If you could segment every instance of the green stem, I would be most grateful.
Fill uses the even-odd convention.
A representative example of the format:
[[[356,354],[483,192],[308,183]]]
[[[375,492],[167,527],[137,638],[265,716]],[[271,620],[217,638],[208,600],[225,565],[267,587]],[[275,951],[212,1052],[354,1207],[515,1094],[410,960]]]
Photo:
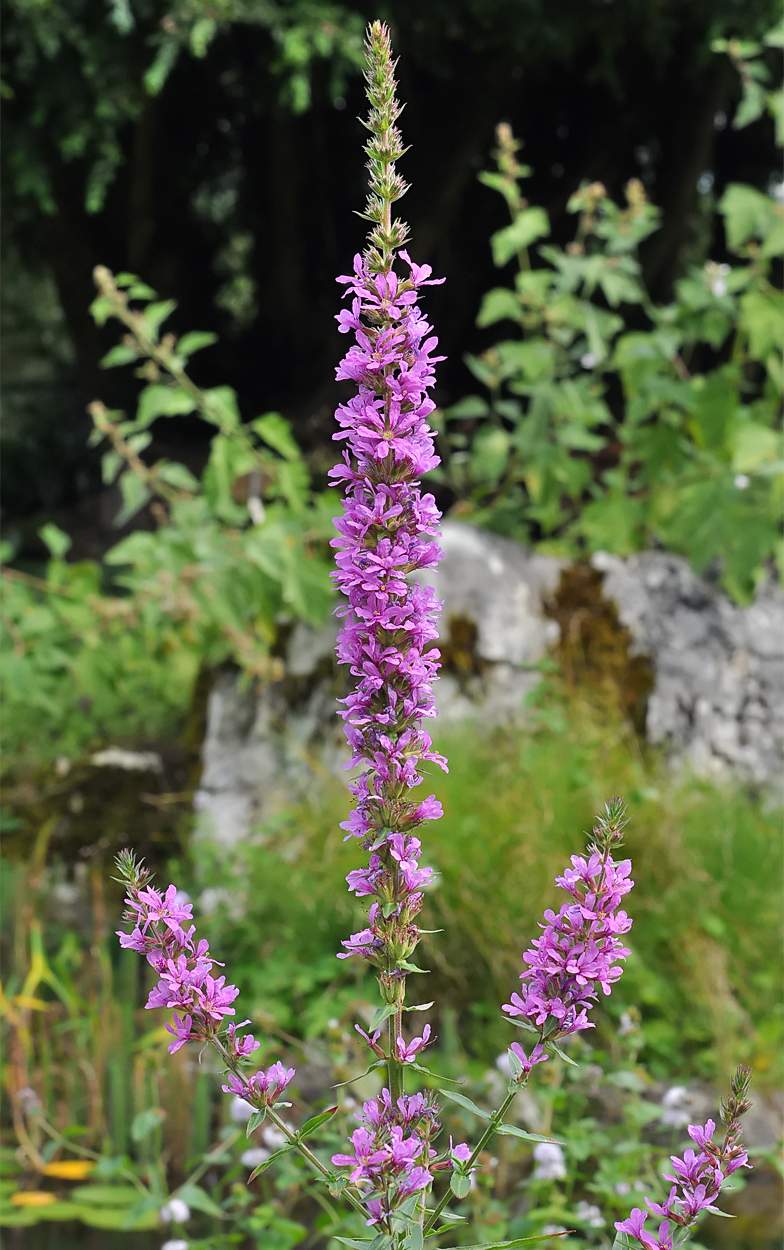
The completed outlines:
[[[287,1125],[271,1107],[266,1107],[266,1114],[294,1147],[322,1177],[330,1183],[333,1179],[333,1175],[309,1148],[304,1142],[299,1139],[298,1134]],[[218,1037],[212,1037],[211,1041],[220,1054],[227,1069],[240,1079],[245,1080],[242,1072]],[[360,1199],[357,1198],[346,1188],[343,1192],[347,1201],[359,1212],[365,1217],[367,1213]]]
[[[470,1172],[482,1150],[503,1121],[505,1115],[517,1092],[527,1084],[527,1079],[508,1094],[498,1110],[492,1113],[489,1124],[476,1146],[465,1168],[466,1174]],[[424,1232],[427,1233],[433,1226],[449,1200],[452,1191],[448,1186],[446,1191],[436,1207],[424,1225]]]
[[[389,1020],[389,1049],[388,1072],[390,1094],[393,1105],[404,1092],[404,1086],[403,1065],[398,1062],[396,1057],[397,1051],[396,1042],[401,1035],[402,1023],[402,1005]]]

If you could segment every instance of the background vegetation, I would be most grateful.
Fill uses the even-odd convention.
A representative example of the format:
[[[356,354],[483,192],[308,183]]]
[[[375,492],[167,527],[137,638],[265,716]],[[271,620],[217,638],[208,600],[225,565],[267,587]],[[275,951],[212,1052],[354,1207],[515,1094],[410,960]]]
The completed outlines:
[[[161,1245],[160,1207],[176,1193],[194,1215],[169,1231],[206,1250],[256,1246],[279,1250],[356,1230],[343,1210],[317,1200],[305,1175],[288,1159],[247,1188],[244,1150],[273,1150],[271,1139],[246,1140],[208,1062],[164,1054],[168,1035],[142,1011],[144,968],[115,948],[119,898],[109,879],[112,853],[129,843],[192,894],[201,928],[228,961],[269,1055],[297,1063],[296,1122],[336,1097],[335,1142],[373,1081],[332,1088],[362,1072],[351,1024],[368,1016],[373,987],[333,956],[357,916],[341,880],[355,857],[336,832],[347,798],[337,785],[267,826],[231,856],[189,838],[208,690],[226,667],[257,684],[281,675],[285,635],[298,618],[318,625],[330,609],[328,541],[335,500],[324,488],[332,447],[335,279],[361,241],[360,74],[363,6],[308,3],[12,0],[6,4],[5,115],[5,567],[2,631],[4,779],[2,887],[5,1047],[1,1165],[6,1233],[42,1250],[48,1230],[76,1244]],[[781,559],[781,207],[774,147],[782,110],[770,3],[558,4],[388,4],[401,63],[415,255],[450,279],[428,302],[449,360],[440,377],[438,502],[473,521],[571,555],[665,544],[746,603]],[[525,732],[442,734],[453,771],[435,782],[448,814],[428,835],[439,884],[427,897],[438,1070],[491,1102],[508,1030],[498,1013],[560,868],[602,799],[621,790],[633,808],[628,845],[637,867],[632,960],[595,1033],[574,1047],[575,1067],[550,1063],[521,1120],[564,1140],[564,1175],[543,1176],[529,1146],[509,1137],[483,1164],[464,1241],[574,1228],[566,1246],[605,1245],[611,1221],[660,1185],[660,1160],[681,1143],[682,1123],[666,1115],[672,1087],[712,1088],[735,1061],[752,1062],[760,1095],[777,1083],[780,1051],[780,835],[767,796],[675,778],[640,740],[647,676],[618,653],[613,684],[556,655]],[[776,1243],[775,1215],[766,1222],[762,1187],[729,1233],[706,1224],[702,1244],[764,1250]],[[141,773],[94,762],[105,747],[148,754]],[[444,1115],[447,1132],[472,1131],[458,1107]],[[762,1151],[757,1177],[775,1177]]]

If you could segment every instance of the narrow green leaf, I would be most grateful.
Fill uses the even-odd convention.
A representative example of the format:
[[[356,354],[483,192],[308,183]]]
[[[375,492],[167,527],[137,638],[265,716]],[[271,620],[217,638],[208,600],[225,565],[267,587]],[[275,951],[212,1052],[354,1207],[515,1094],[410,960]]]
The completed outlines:
[[[134,362],[138,359],[138,352],[132,346],[125,344],[119,344],[111,349],[100,361],[100,367],[106,369],[123,365]]]
[[[292,1145],[288,1145],[276,1151],[270,1157],[255,1168],[248,1178],[248,1184],[257,1176],[265,1171],[274,1163],[291,1152],[294,1147]]]
[[[396,1014],[397,1008],[396,1004],[387,1004],[379,1007],[374,1014],[369,1027],[369,1031],[371,1035],[378,1030],[383,1022]]]
[[[302,1126],[297,1133],[298,1140],[302,1140],[311,1135],[323,1124],[330,1120],[339,1108],[335,1105],[316,1115],[308,1119]]]
[[[513,1125],[502,1123],[497,1126],[496,1131],[500,1135],[516,1137],[523,1140],[543,1143],[564,1145],[566,1143],[561,1142],[554,1138],[528,1132]]]
[[[489,1121],[491,1117],[490,1113],[480,1108],[468,1098],[461,1094],[439,1089],[439,1093],[484,1120]]]
[[[266,1109],[263,1108],[255,1110],[249,1119],[246,1128],[246,1138],[250,1137],[253,1132],[263,1123],[266,1117]]]
[[[565,1062],[571,1066],[579,1067],[578,1063],[564,1052],[558,1045],[551,1041],[550,1041],[545,1044],[548,1047]]]
[[[185,334],[178,340],[175,350],[177,355],[187,357],[217,342],[218,336],[212,332],[200,331],[192,331]]]
[[[432,1001],[427,1003],[406,1006],[402,1007],[404,1011],[426,1011],[434,1006],[434,1002]],[[419,932],[432,932],[434,931],[429,931],[419,930]]]

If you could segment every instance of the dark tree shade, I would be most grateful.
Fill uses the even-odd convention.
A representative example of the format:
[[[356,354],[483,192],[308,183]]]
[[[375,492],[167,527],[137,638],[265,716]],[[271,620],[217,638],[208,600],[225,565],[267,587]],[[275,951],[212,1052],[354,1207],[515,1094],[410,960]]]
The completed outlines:
[[[111,341],[87,315],[95,263],[134,272],[180,303],[180,326],[218,330],[222,342],[199,359],[204,383],[232,380],[248,416],[276,407],[293,419],[299,439],[325,464],[336,389],[331,377],[340,349],[333,318],[339,298],[334,276],[346,270],[365,233],[357,212],[364,200],[358,35],[375,6],[264,5],[235,0],[211,42],[199,0],[167,6],[160,0],[54,0],[44,11],[15,0],[6,5],[6,241],[26,271],[52,273],[74,354],[57,428],[31,409],[24,440],[17,438],[5,506],[18,515],[78,495],[82,406],[98,395],[111,404],[132,404],[134,380],[102,372],[97,363]],[[449,280],[429,295],[429,308],[450,361],[441,373],[441,401],[454,401],[469,384],[461,356],[484,342],[473,324],[481,295],[494,281],[487,236],[502,224],[502,205],[475,178],[488,159],[495,123],[506,117],[525,141],[524,158],[534,167],[529,199],[546,207],[560,238],[569,231],[565,202],[581,181],[600,179],[617,196],[630,176],[641,175],[664,212],[664,226],[648,245],[644,263],[654,295],[665,297],[688,256],[699,247],[698,177],[712,170],[717,193],[728,180],[766,184],[775,165],[771,131],[765,122],[739,134],[721,126],[740,92],[729,61],[709,52],[711,38],[726,34],[758,35],[776,19],[772,0],[550,0],[393,0],[380,8],[392,23],[404,101],[403,134],[411,149],[401,167],[412,188],[404,206],[413,234],[412,253]],[[44,499],[37,485],[36,420],[60,460],[59,486]],[[146,91],[143,76],[158,55],[159,81]],[[184,421],[178,436],[186,443],[197,435]],[[166,56],[175,61],[163,82]]]

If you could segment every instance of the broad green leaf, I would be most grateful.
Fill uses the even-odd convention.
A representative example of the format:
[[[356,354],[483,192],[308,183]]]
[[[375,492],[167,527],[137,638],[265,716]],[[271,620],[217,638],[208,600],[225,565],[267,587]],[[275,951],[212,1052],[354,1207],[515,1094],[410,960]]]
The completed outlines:
[[[141,1141],[162,1124],[166,1113],[160,1108],[151,1108],[136,1115],[131,1125],[131,1139],[137,1142]]]
[[[782,345],[784,318],[784,302],[781,292],[771,287],[758,288],[745,291],[740,300],[740,326],[748,333],[751,356],[757,360],[764,360],[770,352]]]
[[[72,545],[71,537],[53,523],[49,522],[39,529],[38,534],[47,547],[53,559],[62,559]]]
[[[451,1101],[471,1112],[483,1120],[489,1121],[491,1117],[489,1112],[482,1109],[465,1096],[458,1093],[439,1089],[439,1093]]]
[[[116,528],[120,528],[129,520],[147,503],[151,496],[150,490],[141,478],[131,470],[127,470],[120,479],[120,486],[123,499],[123,506],[112,523]]]
[[[727,187],[717,207],[724,217],[728,248],[736,253],[753,238],[764,239],[777,214],[774,202],[766,195],[755,188],[744,184],[734,183]]]
[[[475,437],[472,448],[470,462],[472,477],[479,482],[495,485],[503,475],[508,460],[511,440],[506,430],[498,426],[484,426]]]
[[[238,429],[241,424],[241,420],[236,393],[232,387],[226,386],[219,386],[203,392],[205,401],[205,406],[202,410],[205,417],[219,426],[225,434]]]
[[[453,1194],[459,1199],[465,1198],[471,1189],[471,1177],[454,1172],[450,1176],[450,1188]]]
[[[137,408],[136,425],[141,428],[146,428],[159,417],[188,414],[195,409],[196,403],[193,397],[180,387],[157,383],[147,386],[141,393]]]
[[[123,457],[117,452],[113,451],[109,451],[103,455],[101,461],[102,481],[107,485],[112,484],[124,463]]]
[[[198,331],[191,331],[183,335],[177,342],[175,351],[178,356],[187,357],[213,344],[218,341],[218,336],[212,332]]]
[[[176,1190],[174,1196],[181,1198],[189,1207],[203,1212],[214,1217],[222,1217],[223,1213],[221,1209],[206,1191],[198,1184],[186,1183]]]
[[[529,207],[520,212],[511,225],[494,234],[491,238],[491,244],[494,262],[497,267],[502,267],[514,256],[525,249],[536,240],[550,234],[550,223],[545,210],[539,207]]]
[[[497,288],[490,291],[484,297],[475,323],[480,327],[484,327],[494,324],[503,319],[510,319],[521,324],[523,315],[519,299],[514,292],[506,288]]]
[[[198,492],[200,486],[199,482],[185,465],[178,462],[158,462],[155,467],[160,479],[174,488],[192,493]]]
[[[737,473],[752,473],[764,462],[780,459],[784,453],[781,433],[760,425],[749,420],[739,425],[735,432],[732,460],[732,468]]]
[[[150,339],[157,341],[160,326],[171,314],[177,305],[175,300],[161,300],[147,305],[142,314],[142,320],[145,332]],[[134,296],[134,288],[130,289],[129,295]]]
[[[490,410],[487,401],[478,396],[468,396],[445,410],[445,416],[450,419],[467,419],[487,416]]]
[[[70,1191],[70,1198],[81,1205],[120,1208],[127,1208],[133,1205],[140,1198],[140,1191],[134,1187],[126,1184],[116,1185],[108,1185],[88,1184],[77,1186]]]
[[[126,344],[118,344],[109,351],[100,361],[100,367],[106,369],[132,363],[138,359],[138,353],[134,347]]]
[[[251,427],[265,443],[287,460],[294,461],[301,459],[301,452],[292,435],[289,422],[278,413],[268,413],[252,421]]]
[[[424,1242],[424,1236],[422,1226],[417,1222],[411,1226],[403,1241],[403,1250],[422,1250]]]

